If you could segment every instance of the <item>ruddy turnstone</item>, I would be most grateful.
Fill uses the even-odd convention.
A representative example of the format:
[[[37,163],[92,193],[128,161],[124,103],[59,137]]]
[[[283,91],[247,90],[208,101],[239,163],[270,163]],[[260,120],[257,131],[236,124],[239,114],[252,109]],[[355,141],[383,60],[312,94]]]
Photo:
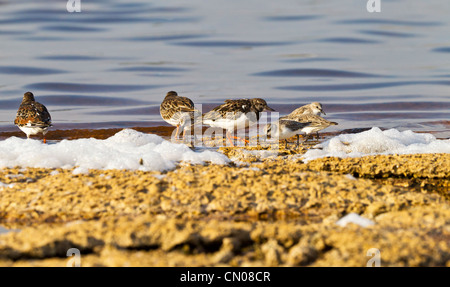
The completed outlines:
[[[183,132],[183,139],[185,136],[186,131],[191,129],[191,128],[194,123],[194,119],[197,115],[201,115],[199,111],[195,109],[194,104],[189,98],[185,97],[181,97],[174,91],[169,91],[160,106],[160,113],[162,118],[168,123],[172,125],[177,127],[176,132],[176,137],[178,138],[180,127]]]
[[[24,94],[22,102],[18,110],[14,123],[17,126],[26,134],[28,139],[31,135],[35,135],[39,133],[43,133],[43,140],[46,144],[46,138],[45,136],[48,131],[48,128],[52,126],[51,121],[51,117],[46,107],[40,103],[36,102],[34,96],[30,91]]]
[[[322,104],[318,102],[313,102],[313,103],[306,105],[300,107],[296,109],[287,116],[287,117],[291,119],[299,116],[305,114],[312,114],[320,116],[322,114],[326,115],[322,108]]]
[[[264,99],[258,98],[254,98],[252,99],[248,99],[226,100],[224,104],[216,107],[211,111],[203,115],[203,123],[210,126],[225,129],[227,134],[227,138],[233,147],[234,146],[231,136],[235,129],[246,128],[255,123],[259,120],[261,111],[273,111],[275,110],[269,107]],[[241,139],[236,137],[232,138]]]
[[[281,119],[276,123],[268,124],[265,128],[266,135],[272,138],[278,138],[278,140],[284,140],[286,149],[288,144],[287,139],[297,135],[297,146],[299,146],[299,140],[298,135],[307,127],[312,123],[310,122],[299,122],[291,120]]]
[[[316,133],[317,135],[319,131],[333,125],[338,125],[338,123],[329,121],[317,115],[309,114],[302,114],[295,117],[288,118],[288,116],[282,117],[281,116],[280,121],[283,120],[291,120],[296,121],[300,123],[310,123],[310,124],[306,126],[301,130],[306,133],[306,137],[305,141],[308,139],[311,133]],[[298,135],[297,138],[298,140]]]

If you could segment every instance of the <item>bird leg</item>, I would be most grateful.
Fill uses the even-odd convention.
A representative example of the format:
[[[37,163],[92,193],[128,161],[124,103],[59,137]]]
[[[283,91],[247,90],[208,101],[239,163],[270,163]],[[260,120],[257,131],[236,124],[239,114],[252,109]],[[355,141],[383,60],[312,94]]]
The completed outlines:
[[[229,132],[227,130],[226,135],[227,139],[233,148],[235,146],[231,138],[231,136]]]
[[[249,144],[249,141],[243,138],[237,137],[238,136],[233,136],[232,138],[245,142],[247,144]]]
[[[300,145],[300,135],[298,134],[296,135],[297,139],[297,143],[296,148],[299,149]]]
[[[178,139],[179,127],[179,125],[177,125],[176,128],[176,132],[175,139]]]
[[[309,133],[308,135],[307,133],[303,142],[307,142],[310,137]]]
[[[187,130],[185,129],[184,128],[182,138],[182,142],[185,143],[195,145],[196,138],[195,136],[195,132],[193,136],[190,129],[189,132],[189,133],[186,137]],[[187,141],[186,139],[187,137]]]

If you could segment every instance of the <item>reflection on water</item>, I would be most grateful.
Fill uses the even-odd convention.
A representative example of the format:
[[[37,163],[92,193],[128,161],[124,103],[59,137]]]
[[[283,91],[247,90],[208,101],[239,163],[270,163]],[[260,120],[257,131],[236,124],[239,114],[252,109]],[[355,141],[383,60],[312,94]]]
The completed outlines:
[[[159,105],[168,90],[174,90],[209,109],[229,98],[262,97],[283,115],[297,107],[312,101],[322,102],[328,119],[339,122],[339,126],[329,128],[331,132],[375,126],[438,132],[441,137],[450,137],[450,67],[448,63],[450,31],[450,2],[437,0],[429,1],[383,1],[382,13],[369,13],[359,0],[333,1],[306,1],[286,0],[280,5],[272,1],[243,0],[238,2],[223,0],[162,1],[124,0],[82,1],[82,13],[67,13],[64,0],[59,4],[49,0],[35,2],[16,0],[1,3],[3,15],[0,19],[0,132],[18,130],[11,124],[24,92],[30,90],[51,112],[55,129],[75,128],[144,127],[166,125],[160,118]]]

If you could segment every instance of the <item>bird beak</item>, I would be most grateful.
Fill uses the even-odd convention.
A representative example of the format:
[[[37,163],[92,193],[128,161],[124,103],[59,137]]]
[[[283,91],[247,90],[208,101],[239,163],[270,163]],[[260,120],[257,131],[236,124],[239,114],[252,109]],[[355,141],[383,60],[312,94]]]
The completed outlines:
[[[275,110],[267,106],[265,107],[265,111],[275,111]]]
[[[321,114],[322,112],[325,116],[326,114],[323,110],[322,108],[321,110]]]

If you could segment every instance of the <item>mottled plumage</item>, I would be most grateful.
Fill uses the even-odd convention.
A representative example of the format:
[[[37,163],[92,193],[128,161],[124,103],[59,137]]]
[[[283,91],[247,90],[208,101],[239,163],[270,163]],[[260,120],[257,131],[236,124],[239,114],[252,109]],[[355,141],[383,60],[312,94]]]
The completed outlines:
[[[306,105],[303,106],[296,109],[287,116],[286,117],[290,119],[292,119],[301,115],[306,114],[311,114],[320,116],[322,114],[326,115],[327,114],[323,111],[322,106],[321,104],[317,102],[313,102],[313,103]]]
[[[226,100],[225,103],[215,108],[211,111],[203,115],[203,123],[212,127],[216,127],[224,129],[227,131],[227,138],[233,146],[231,139],[231,134],[235,129],[246,128],[258,121],[260,117],[260,113],[266,110],[269,111],[275,111],[267,105],[266,101],[260,98],[254,98],[252,99],[248,99]]]
[[[332,125],[338,125],[338,123],[329,121],[317,115],[309,114],[301,114],[295,117],[291,117],[285,116],[286,117],[281,117],[280,120],[293,120],[301,123],[305,123],[310,122],[310,124],[302,129],[302,131],[306,133],[306,135],[317,132],[326,128]]]
[[[44,137],[44,142],[46,142],[45,135],[47,132],[49,127],[52,126],[51,122],[51,118],[50,114],[45,106],[35,101],[34,96],[30,91],[24,94],[22,102],[18,110],[14,123],[17,126],[26,134],[28,139],[31,135],[35,135],[39,133],[42,133]]]
[[[181,97],[174,91],[169,91],[160,106],[160,113],[162,118],[168,123],[172,125],[177,127],[177,137],[179,128],[181,128],[184,132],[191,129],[191,127],[194,123],[194,118],[201,114],[195,109],[194,104],[189,98],[185,97]]]
[[[265,129],[266,130],[266,134],[272,138],[276,137],[280,140],[287,139],[299,134],[303,131],[302,130],[311,124],[311,122],[299,122],[291,120],[286,120],[282,119],[277,123],[268,124]]]
[[[215,108],[211,111],[203,115],[203,123],[204,123],[213,127],[219,127],[228,130],[232,130],[239,127],[243,128],[249,126],[249,125],[258,121],[260,117],[260,113],[265,110],[274,111],[273,109],[268,106],[265,100],[258,98],[252,99],[225,100],[225,103]]]

